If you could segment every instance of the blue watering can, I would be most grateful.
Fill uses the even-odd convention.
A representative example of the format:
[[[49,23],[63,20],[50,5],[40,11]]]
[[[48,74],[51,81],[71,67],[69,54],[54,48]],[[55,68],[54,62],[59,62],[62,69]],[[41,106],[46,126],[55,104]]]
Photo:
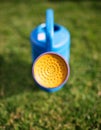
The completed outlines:
[[[67,62],[69,62],[70,56],[70,32],[64,27],[60,25],[56,24],[54,24],[54,20],[53,11],[52,9],[48,9],[46,12],[46,23],[43,23],[37,27],[33,30],[32,31],[30,37],[32,49],[32,61],[34,62],[37,57],[41,54],[48,51],[54,52],[61,55]]]
[[[52,9],[48,9],[46,12],[46,23],[41,24],[32,31],[30,36],[32,48],[32,59],[33,63],[32,70],[32,74],[35,81],[38,85],[41,88],[46,91],[50,92],[54,92],[62,88],[68,79],[70,71],[69,67],[70,51],[70,35],[69,31],[62,26],[57,24],[54,24],[54,20],[53,11]]]

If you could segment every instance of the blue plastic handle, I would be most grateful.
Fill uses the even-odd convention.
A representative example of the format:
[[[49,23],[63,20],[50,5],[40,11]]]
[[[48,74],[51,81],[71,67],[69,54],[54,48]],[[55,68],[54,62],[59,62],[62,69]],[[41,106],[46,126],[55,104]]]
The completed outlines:
[[[47,9],[46,12],[46,42],[47,46],[46,44],[47,48],[47,51],[52,51],[53,46],[53,42],[54,28],[54,13],[52,9]]]

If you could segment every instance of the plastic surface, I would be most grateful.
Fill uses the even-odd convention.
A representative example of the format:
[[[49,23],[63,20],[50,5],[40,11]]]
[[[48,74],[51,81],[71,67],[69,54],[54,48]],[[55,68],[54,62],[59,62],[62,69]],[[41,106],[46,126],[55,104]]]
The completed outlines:
[[[40,87],[41,88],[49,92],[54,92],[58,90],[63,87],[63,86],[68,79],[70,71],[69,66],[63,58],[59,55],[55,53],[49,52],[47,53],[45,53],[39,56],[34,63],[32,69],[32,73],[33,77],[36,82]]]
[[[51,51],[53,47],[53,42],[54,28],[54,21],[53,10],[52,9],[48,9],[46,12],[46,41],[47,45],[46,43],[47,51]]]
[[[68,65],[70,57],[70,32],[64,27],[60,25],[56,24],[54,24],[54,14],[52,9],[48,9],[46,12],[46,22],[41,24],[38,26],[33,30],[32,31],[30,35],[30,39],[32,48],[32,58],[33,66],[32,71],[33,77],[38,86],[44,90],[50,92],[54,92],[58,90],[63,87],[63,86],[66,82],[68,78],[70,70]],[[34,67],[34,71],[33,69]]]
[[[32,31],[30,37],[31,44],[32,48],[32,61],[34,62],[37,57],[41,54],[46,52],[51,51],[59,54],[65,58],[65,60],[69,62],[70,56],[70,32],[64,27],[60,25],[56,24],[54,24],[54,21],[53,10],[49,9],[46,12],[46,23],[44,23],[38,26],[33,30]]]

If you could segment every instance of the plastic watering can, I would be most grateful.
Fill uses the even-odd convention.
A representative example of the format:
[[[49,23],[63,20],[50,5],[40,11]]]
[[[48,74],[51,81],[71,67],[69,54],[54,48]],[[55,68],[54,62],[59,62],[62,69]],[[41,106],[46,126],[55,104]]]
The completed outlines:
[[[70,71],[69,67],[70,49],[70,35],[69,31],[64,28],[63,26],[56,24],[54,24],[54,20],[53,11],[52,9],[48,9],[46,12],[46,23],[41,24],[32,31],[30,36],[32,48],[32,58],[33,64],[32,69],[32,73],[34,80],[38,85],[41,88],[46,91],[50,92],[54,92],[62,88],[68,79]]]

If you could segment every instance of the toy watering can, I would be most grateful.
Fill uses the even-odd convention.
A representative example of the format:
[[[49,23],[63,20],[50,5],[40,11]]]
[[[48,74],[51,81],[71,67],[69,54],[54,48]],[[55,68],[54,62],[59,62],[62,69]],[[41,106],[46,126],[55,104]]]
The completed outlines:
[[[49,92],[53,92],[58,90],[63,87],[67,80],[69,76],[70,71],[69,66],[70,50],[70,35],[69,31],[64,28],[63,26],[56,24],[54,24],[54,20],[53,11],[52,9],[48,9],[46,12],[46,23],[43,23],[34,29],[31,33],[30,37],[32,49],[32,60],[33,64],[32,69],[32,74],[35,81],[38,85],[40,87],[45,90]]]

